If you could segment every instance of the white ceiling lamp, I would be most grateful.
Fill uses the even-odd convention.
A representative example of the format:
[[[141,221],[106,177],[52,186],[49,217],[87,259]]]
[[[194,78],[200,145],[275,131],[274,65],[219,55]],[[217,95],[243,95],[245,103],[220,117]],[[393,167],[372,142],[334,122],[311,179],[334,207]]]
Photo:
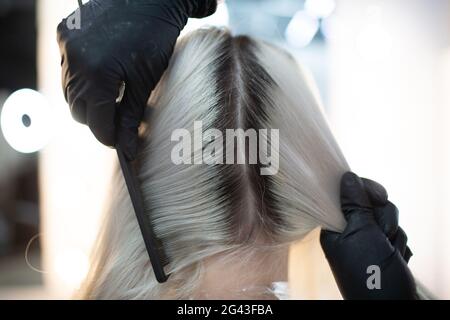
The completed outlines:
[[[51,128],[53,124],[51,120],[52,116],[49,103],[41,93],[30,89],[22,89],[11,94],[5,102],[2,109],[0,124],[5,139],[12,148],[21,153],[32,153],[40,150],[48,143],[52,134]]]
[[[305,47],[310,44],[317,32],[319,28],[319,23],[318,19],[310,15],[305,11],[298,11],[293,17],[290,22],[285,32],[285,36],[287,41],[290,45],[294,47],[299,48]]]

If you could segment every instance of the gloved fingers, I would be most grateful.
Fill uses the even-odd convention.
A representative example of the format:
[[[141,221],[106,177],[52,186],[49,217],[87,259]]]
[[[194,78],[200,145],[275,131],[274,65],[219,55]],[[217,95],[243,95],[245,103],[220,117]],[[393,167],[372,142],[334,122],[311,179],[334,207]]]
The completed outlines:
[[[408,239],[406,234],[401,227],[398,227],[397,233],[395,235],[391,242],[394,247],[399,251],[402,257],[406,257],[405,256],[407,245],[407,241]]]
[[[115,126],[114,122],[115,116],[115,97],[118,91],[118,85],[114,85],[114,81],[108,81],[105,79],[97,82],[95,79],[78,78],[68,84],[64,84],[65,88],[64,93],[67,101],[70,107],[71,114],[75,120],[83,124],[87,124],[98,140],[105,145],[112,146],[115,144]]]
[[[73,117],[77,119],[85,117],[86,123],[99,141],[105,145],[110,146],[114,146],[116,141],[116,127],[115,123],[116,111],[116,98],[119,92],[120,80],[102,79],[98,78],[96,79],[90,79],[85,81],[80,90],[76,90],[76,97],[74,101],[69,98],[69,103]],[[85,111],[85,115],[81,114]]]
[[[369,198],[365,189],[364,183],[362,179],[353,172],[346,172],[341,179],[340,192],[341,204],[341,208],[343,212],[346,219],[348,219],[350,215],[355,212],[355,209],[363,209],[367,210],[372,208]]]
[[[406,262],[407,263],[408,263],[413,254],[409,247],[410,246],[406,246],[406,249],[404,254],[403,257]]]
[[[218,0],[181,0],[184,2],[188,5],[188,10],[187,10],[189,17],[194,18],[203,18],[211,15],[215,13],[217,9]]]
[[[139,138],[138,135],[138,130],[152,89],[145,86],[144,83],[149,83],[134,80],[133,85],[126,85],[122,101],[119,103],[118,116],[116,122],[118,126],[117,137],[117,143],[118,145],[124,153],[128,160],[134,160],[137,154]]]
[[[386,190],[382,185],[375,181],[369,179],[363,178],[361,178],[364,184],[366,191],[373,206],[376,207],[383,206],[387,204],[388,200],[388,194]]]
[[[325,253],[330,252],[331,252],[332,248],[332,246],[336,244],[341,236],[341,234],[336,232],[326,230],[322,229],[320,233],[320,240],[321,246],[323,250]]]
[[[124,74],[120,74],[121,70],[113,59],[103,57],[103,53],[101,49],[92,50],[90,39],[84,40],[75,36],[76,31],[71,31],[64,35],[60,34],[61,38],[60,43],[62,70],[62,84],[66,100],[69,104],[71,113],[74,119],[79,122],[88,125],[98,140],[102,143],[109,146],[115,145],[115,101],[118,94],[121,80]]]
[[[382,207],[378,207],[374,208],[374,215],[375,219],[383,232],[389,239],[393,239],[397,232],[399,227],[398,225],[399,221],[399,215],[397,207],[392,203],[388,201],[386,205]]]
[[[85,100],[80,97],[79,93],[81,89],[80,83],[74,82],[73,84],[63,85],[65,99],[69,106],[71,114],[74,120],[82,124],[87,124],[87,112],[86,108],[87,106]]]
[[[86,109],[87,117],[87,124],[99,142],[107,146],[114,146],[116,141],[116,135],[115,116],[116,112],[115,101],[111,100],[106,100],[100,101],[94,104],[90,104]]]
[[[374,216],[378,224],[387,237],[391,239],[396,233],[398,229],[398,225],[399,215],[397,207],[393,203],[388,200],[388,195],[386,189],[382,185],[375,181],[368,179],[362,178],[371,202],[374,207]]]

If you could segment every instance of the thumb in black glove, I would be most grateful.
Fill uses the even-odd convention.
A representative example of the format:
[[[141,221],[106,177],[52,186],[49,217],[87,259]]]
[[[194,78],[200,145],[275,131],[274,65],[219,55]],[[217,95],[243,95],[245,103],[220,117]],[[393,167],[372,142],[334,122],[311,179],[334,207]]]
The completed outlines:
[[[177,38],[187,22],[188,17],[204,17],[212,14],[216,10],[217,0],[92,0],[81,7],[80,18],[80,29],[71,29],[65,18],[58,26],[58,41],[62,58],[62,81],[65,97],[70,106],[72,115],[77,121],[88,125],[99,141],[108,146],[119,145],[126,155],[131,160],[136,156],[138,141],[138,128],[143,117],[147,101],[169,63]],[[119,106],[116,105],[116,100],[119,95],[119,89],[124,82],[125,93]]]
[[[347,222],[345,230],[341,233],[326,231],[322,230],[320,240],[326,257],[329,263],[338,286],[344,299],[416,299],[417,297],[414,279],[407,265],[408,261],[412,254],[406,245],[407,239],[406,234],[398,225],[398,210],[388,199],[386,191],[382,186],[375,182],[367,179],[362,179],[353,173],[349,172],[342,177],[341,184],[341,207]],[[374,270],[373,266],[379,270],[380,282],[379,288],[368,285],[368,280]]]

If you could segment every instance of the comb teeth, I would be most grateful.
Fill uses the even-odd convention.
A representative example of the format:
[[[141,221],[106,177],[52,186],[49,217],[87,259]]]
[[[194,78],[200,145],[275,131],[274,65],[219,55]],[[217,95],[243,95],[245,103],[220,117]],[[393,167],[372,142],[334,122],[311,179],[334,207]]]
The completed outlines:
[[[159,283],[163,283],[167,281],[168,277],[164,270],[164,266],[168,265],[169,261],[166,255],[161,241],[156,237],[150,219],[145,213],[144,204],[135,174],[133,174],[131,163],[126,158],[121,149],[118,147],[116,148],[120,164],[130,197],[135,213],[152,266],[156,278]]]

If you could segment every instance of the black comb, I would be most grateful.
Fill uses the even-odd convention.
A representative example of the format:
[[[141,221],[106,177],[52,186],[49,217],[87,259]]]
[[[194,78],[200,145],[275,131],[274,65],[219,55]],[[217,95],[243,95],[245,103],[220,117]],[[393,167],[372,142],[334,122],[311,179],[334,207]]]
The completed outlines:
[[[149,217],[145,214],[143,198],[139,188],[137,179],[135,173],[134,175],[132,164],[127,159],[121,149],[117,146],[116,148],[120,164],[127,187],[135,213],[143,238],[153,269],[156,278],[159,283],[163,283],[167,281],[169,276],[165,274],[164,267],[169,263],[161,243],[156,237]]]

